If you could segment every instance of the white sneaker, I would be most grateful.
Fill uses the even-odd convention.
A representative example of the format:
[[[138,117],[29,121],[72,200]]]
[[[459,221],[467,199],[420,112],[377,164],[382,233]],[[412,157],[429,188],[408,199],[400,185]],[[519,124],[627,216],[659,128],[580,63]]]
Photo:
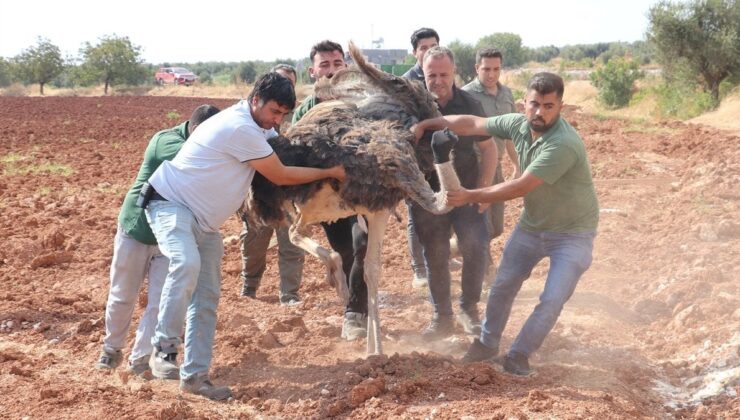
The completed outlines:
[[[421,277],[417,275],[414,275],[414,277],[412,281],[412,287],[413,289],[417,289],[426,288],[428,285],[428,279],[425,277]]]

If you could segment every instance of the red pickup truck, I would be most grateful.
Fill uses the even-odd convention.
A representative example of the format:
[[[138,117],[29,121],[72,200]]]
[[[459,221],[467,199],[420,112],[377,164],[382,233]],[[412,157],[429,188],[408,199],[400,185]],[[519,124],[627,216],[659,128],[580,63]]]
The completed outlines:
[[[172,84],[189,86],[194,83],[197,78],[197,76],[189,70],[181,67],[162,67],[155,74],[155,81],[157,85]]]

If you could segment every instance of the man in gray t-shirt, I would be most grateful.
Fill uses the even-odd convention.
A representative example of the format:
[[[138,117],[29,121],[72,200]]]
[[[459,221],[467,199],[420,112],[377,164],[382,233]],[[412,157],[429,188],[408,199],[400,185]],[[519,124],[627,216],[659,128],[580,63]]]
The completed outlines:
[[[502,65],[502,54],[493,48],[487,47],[477,50],[475,69],[477,74],[476,78],[461,89],[472,94],[481,104],[487,117],[495,116],[517,112],[511,90],[499,82]],[[519,173],[516,152],[510,139],[505,139],[494,137],[498,152],[498,161],[492,185],[498,184],[504,181],[501,164],[505,150]],[[495,239],[503,233],[504,211],[504,202],[495,202],[489,208],[487,222],[491,239]],[[488,268],[485,279],[488,282],[494,278],[496,267],[489,254]]]

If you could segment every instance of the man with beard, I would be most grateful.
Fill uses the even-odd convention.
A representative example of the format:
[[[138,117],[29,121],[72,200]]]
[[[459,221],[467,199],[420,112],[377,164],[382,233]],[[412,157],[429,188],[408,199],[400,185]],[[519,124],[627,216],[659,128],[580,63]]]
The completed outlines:
[[[549,257],[550,265],[540,302],[529,317],[506,355],[501,359],[505,371],[517,375],[528,375],[530,371],[528,359],[540,346],[554,325],[565,303],[571,296],[581,276],[590,267],[599,214],[599,208],[584,144],[574,128],[560,116],[564,87],[562,79],[555,74],[544,72],[533,75],[529,83],[525,100],[525,115],[515,114],[484,118],[467,115],[441,117],[424,121],[412,128],[418,139],[424,130],[448,128],[461,135],[484,134],[513,139],[523,173],[521,177],[486,188],[448,192],[449,204],[458,206],[468,203],[497,202],[524,197],[524,209],[519,222],[505,246],[497,276],[490,290],[480,338],[475,340],[462,360],[469,363],[496,357],[502,334],[510,314],[513,300],[536,264],[545,257]]]
[[[149,364],[155,377],[166,379],[180,378],[180,389],[184,392],[201,395],[217,401],[231,397],[230,388],[214,386],[208,375],[212,357],[221,279],[220,265],[223,252],[223,241],[218,229],[239,207],[249,191],[255,170],[277,185],[295,185],[327,178],[345,179],[345,172],[341,165],[325,169],[284,166],[267,141],[277,134],[275,130],[295,104],[295,93],[290,80],[272,71],[258,79],[248,98],[212,117],[200,125],[173,160],[163,162],[149,179],[150,189],[144,204],[147,220],[156,238],[163,255],[169,259],[169,270],[163,286],[158,321],[152,341],[154,348]],[[187,319],[182,367],[177,367],[176,358],[185,318]]]

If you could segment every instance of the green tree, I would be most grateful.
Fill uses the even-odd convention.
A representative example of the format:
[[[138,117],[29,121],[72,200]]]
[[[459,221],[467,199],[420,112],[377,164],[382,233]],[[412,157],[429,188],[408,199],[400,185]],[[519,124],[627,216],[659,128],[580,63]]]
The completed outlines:
[[[94,46],[87,42],[81,50],[83,61],[82,68],[83,78],[104,83],[104,93],[107,94],[110,86],[122,84],[141,84],[147,79],[148,73],[140,57],[141,47],[132,44],[128,37],[119,37],[114,35],[100,37],[99,44]]]
[[[677,65],[684,63],[696,74],[701,77],[705,91],[710,92],[715,104],[719,103],[720,87],[721,82],[739,71],[740,65],[740,3],[736,0],[693,0],[683,3],[675,3],[665,0],[649,9],[649,24],[647,39],[657,47],[659,60],[669,72]]]
[[[495,33],[483,37],[479,39],[476,45],[475,50],[486,47],[491,47],[499,50],[502,54],[504,67],[517,67],[527,62],[529,58],[526,49],[522,47],[522,41],[519,35],[512,33]]]
[[[38,83],[40,88],[40,94],[44,95],[44,85],[50,82],[63,71],[64,65],[60,50],[47,39],[39,37],[36,46],[30,47],[22,52],[15,60],[17,67],[17,73],[21,81],[25,83]]]
[[[13,70],[12,63],[4,58],[0,57],[0,87],[7,87],[12,83],[13,79]]]
[[[631,98],[633,85],[635,81],[644,75],[639,69],[638,62],[619,57],[614,57],[608,61],[606,65],[591,73],[590,78],[592,83],[599,91],[599,98],[606,106],[617,108],[625,106],[628,104]]]
[[[456,39],[446,46],[453,52],[457,75],[461,78],[464,84],[468,83],[476,76],[475,67],[475,54],[476,52],[472,45],[464,43]]]
[[[552,59],[556,57],[560,54],[560,49],[553,45],[548,46],[544,46],[535,48],[530,50],[529,56],[531,60],[541,63],[545,63]]]
[[[250,62],[244,62],[239,64],[235,71],[235,80],[243,82],[249,84],[253,83],[256,79],[257,73],[254,62],[248,61]]]

